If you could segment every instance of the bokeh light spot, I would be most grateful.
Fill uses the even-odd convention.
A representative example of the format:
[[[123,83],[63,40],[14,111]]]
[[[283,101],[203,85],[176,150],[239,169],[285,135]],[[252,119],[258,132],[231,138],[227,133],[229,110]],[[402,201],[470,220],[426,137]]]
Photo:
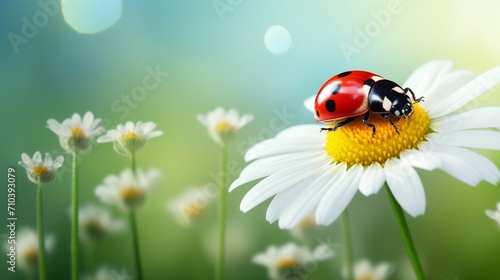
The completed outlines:
[[[287,29],[282,26],[278,25],[272,25],[266,32],[264,36],[265,45],[268,50],[273,53],[278,54],[286,52],[291,46],[292,42],[291,36]]]
[[[100,32],[112,26],[121,16],[122,3],[121,0],[66,0],[61,2],[62,12],[65,20],[73,29],[80,33],[84,33],[88,34]]]

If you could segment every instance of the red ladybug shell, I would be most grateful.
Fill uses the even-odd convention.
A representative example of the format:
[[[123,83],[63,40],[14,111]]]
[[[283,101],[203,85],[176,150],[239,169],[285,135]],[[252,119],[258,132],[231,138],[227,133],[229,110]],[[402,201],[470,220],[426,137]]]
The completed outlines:
[[[318,92],[315,99],[315,118],[317,122],[327,122],[334,121],[361,115],[369,110],[368,97],[371,87],[364,82],[371,79],[379,80],[383,78],[373,73],[364,71],[355,70],[344,72],[334,76],[325,82]]]

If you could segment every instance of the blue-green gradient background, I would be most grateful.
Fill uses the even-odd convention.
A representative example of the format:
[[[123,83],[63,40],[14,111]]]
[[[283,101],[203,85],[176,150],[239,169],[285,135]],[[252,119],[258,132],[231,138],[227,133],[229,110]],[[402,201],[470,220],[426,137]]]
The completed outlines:
[[[163,173],[162,186],[156,189],[138,213],[140,239],[145,279],[213,279],[217,225],[215,202],[209,209],[205,218],[192,228],[182,228],[165,209],[165,203],[189,186],[214,183],[213,175],[219,170],[219,150],[196,119],[196,115],[208,112],[218,106],[237,108],[241,112],[254,114],[256,119],[243,129],[229,149],[229,157],[240,171],[244,166],[243,154],[252,143],[270,137],[285,127],[314,122],[311,113],[304,109],[302,101],[314,94],[327,78],[346,69],[367,69],[402,83],[415,68],[432,59],[453,59],[456,69],[469,69],[479,74],[500,64],[500,4],[496,1],[421,1],[399,0],[361,1],[263,1],[220,1],[235,4],[220,18],[211,1],[123,1],[122,16],[115,25],[97,34],[80,34],[67,25],[60,10],[15,52],[7,36],[11,32],[21,35],[25,16],[29,21],[41,8],[37,2],[8,0],[0,2],[0,66],[1,173],[0,226],[2,237],[6,236],[6,189],[7,167],[15,167],[17,176],[16,209],[17,227],[36,227],[35,210],[36,188],[26,177],[18,162],[23,151],[31,155],[38,150],[55,154],[63,153],[55,135],[46,128],[46,121],[51,118],[61,121],[76,112],[82,114],[90,110],[110,128],[128,120],[156,122],[165,135],[151,140],[137,158],[138,166],[145,169],[157,166]],[[484,214],[484,209],[493,209],[500,198],[498,186],[482,183],[476,188],[470,188],[440,171],[419,171],[426,189],[427,209],[423,217],[407,218],[428,279],[500,279],[500,231],[497,225]],[[383,191],[369,198],[357,194],[349,207],[355,261],[366,257],[375,262],[392,262],[391,279],[412,279],[412,272],[386,195]],[[266,203],[243,215],[239,210],[239,203],[252,184],[248,184],[228,194],[229,255],[227,269],[228,279],[265,279],[268,275],[264,268],[251,262],[252,256],[272,245],[279,245],[295,240],[289,233],[265,222]],[[49,279],[69,279],[70,271],[69,245],[70,223],[69,215],[71,174],[67,171],[54,183],[44,187],[45,231],[57,237],[56,248],[48,257]],[[111,144],[99,144],[81,160],[80,195],[81,204],[88,202],[101,203],[94,195],[94,190],[107,174],[116,174],[129,165],[128,160],[114,152]],[[82,275],[104,264],[134,274],[129,231],[103,240],[93,251],[94,260],[88,265],[87,249],[81,247]],[[318,246],[318,238],[338,244],[335,257],[308,270],[307,279],[340,279],[342,262],[342,241],[339,221],[319,230],[311,243]],[[265,30],[276,24],[284,26],[292,35],[292,46],[287,52],[277,55],[268,51],[263,42]],[[157,69],[169,74],[138,100],[125,101],[148,74],[148,69]],[[0,279],[26,279],[23,271],[7,272],[6,256],[3,252]],[[500,91],[497,86],[475,106],[500,105]],[[398,8],[386,21],[376,21],[379,14],[390,6]],[[294,116],[284,122],[271,123],[277,110]],[[500,152],[480,151],[500,166]],[[342,44],[357,48],[355,53],[346,56],[341,49]],[[110,207],[115,216],[124,218],[125,214]],[[66,154],[66,169],[70,166],[70,157]],[[360,42],[360,31],[368,37]],[[231,174],[230,182],[238,176]]]

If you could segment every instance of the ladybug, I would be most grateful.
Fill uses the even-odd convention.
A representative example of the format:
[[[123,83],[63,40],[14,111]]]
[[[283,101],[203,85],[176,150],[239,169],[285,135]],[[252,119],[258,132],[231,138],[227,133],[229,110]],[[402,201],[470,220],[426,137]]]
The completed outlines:
[[[398,118],[404,117],[409,118],[413,112],[413,104],[422,101],[423,97],[416,99],[413,91],[409,88],[403,88],[396,83],[386,79],[379,75],[370,72],[358,70],[353,70],[340,73],[327,80],[319,90],[315,99],[315,121],[329,123],[334,121],[337,123],[331,128],[323,128],[320,130],[335,131],[340,127],[348,124],[360,116],[364,114],[363,123],[372,128],[372,137],[374,137],[376,132],[375,124],[369,122],[370,113],[374,113],[378,114],[389,121],[397,133],[399,133],[398,129],[390,117],[391,116]]]

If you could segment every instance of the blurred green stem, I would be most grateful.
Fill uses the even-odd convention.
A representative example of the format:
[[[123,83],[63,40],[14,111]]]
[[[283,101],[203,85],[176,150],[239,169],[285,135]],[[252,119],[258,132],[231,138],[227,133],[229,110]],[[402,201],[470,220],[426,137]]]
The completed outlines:
[[[78,156],[77,152],[73,152],[72,157],[73,155],[73,167],[72,190],[72,214],[71,237],[72,235],[71,242],[71,251],[72,259],[71,257],[72,271],[72,280],[79,280],[78,261],[78,223],[79,215],[78,211],[79,207],[78,202],[79,198],[78,183],[78,171],[77,160]]]
[[[143,278],[142,270],[142,266],[140,254],[140,250],[138,234],[136,215],[135,209],[130,209],[129,216],[129,220],[131,229],[133,248],[134,259],[136,270],[137,276],[136,274],[137,280],[142,280]],[[134,176],[137,176],[136,162],[135,153],[131,153],[130,157],[131,159],[131,169]]]
[[[423,270],[419,261],[417,253],[411,237],[411,235],[407,224],[405,218],[403,211],[400,205],[395,198],[390,189],[386,184],[385,186],[386,190],[390,199],[395,217],[405,245],[406,250],[414,271],[418,280],[425,280],[425,276]]]
[[[354,279],[354,274],[352,258],[352,246],[349,221],[347,207],[343,212],[341,216],[342,224],[342,229],[344,242],[344,260],[347,273],[347,278],[345,279],[352,280]]]
[[[48,279],[46,277],[46,258],[44,238],[43,217],[43,207],[42,203],[43,199],[42,194],[42,186],[39,182],[37,192],[37,215],[38,237],[38,248],[39,270],[39,278],[42,280]]]
[[[226,173],[227,159],[227,145],[224,143],[221,148],[221,172],[219,196],[219,253],[217,270],[216,275],[216,279],[220,280],[224,279],[225,265],[225,246],[226,224],[226,192],[227,194],[226,185],[226,181],[227,177]]]
[[[138,232],[137,227],[136,214],[134,209],[130,209],[129,217],[132,236],[133,247],[134,259],[136,270],[137,276],[136,274],[137,280],[141,280],[143,279],[142,272],[142,268],[140,254]]]
[[[134,175],[135,177],[136,175],[136,162],[135,153],[131,153],[130,158],[131,156],[131,168],[132,172]]]

